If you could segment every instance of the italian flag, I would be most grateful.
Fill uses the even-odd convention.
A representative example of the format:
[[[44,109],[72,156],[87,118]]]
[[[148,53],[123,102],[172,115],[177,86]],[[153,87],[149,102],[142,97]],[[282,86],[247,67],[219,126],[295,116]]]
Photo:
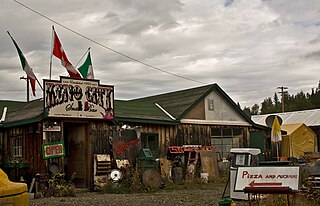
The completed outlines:
[[[81,65],[78,69],[81,74],[83,78],[88,79],[94,79],[94,75],[93,70],[91,59],[90,51],[89,51],[86,59],[82,66]]]
[[[70,62],[67,57],[65,52],[59,39],[55,31],[53,29],[54,35],[54,42],[52,54],[56,57],[61,60],[61,64],[65,67],[71,78],[82,78],[80,74],[77,70]]]
[[[22,68],[26,73],[30,83],[32,90],[33,95],[36,96],[36,90],[35,86],[36,78],[35,74],[34,74],[32,69],[29,64],[22,52],[13,38],[10,34],[9,31],[8,33],[14,44],[17,50],[21,62]]]

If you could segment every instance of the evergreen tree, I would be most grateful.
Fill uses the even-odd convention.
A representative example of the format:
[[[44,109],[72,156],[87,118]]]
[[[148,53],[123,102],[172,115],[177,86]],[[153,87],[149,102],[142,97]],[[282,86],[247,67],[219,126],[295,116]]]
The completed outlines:
[[[257,115],[259,111],[259,105],[258,104],[254,104],[251,108],[250,113],[253,115]]]
[[[320,108],[320,82],[319,80],[317,87],[318,88],[311,88],[311,93],[309,93],[305,94],[302,90],[295,95],[291,95],[287,92],[284,93],[284,106],[285,112],[296,111],[314,109]],[[260,114],[269,114],[278,112],[282,112],[282,96],[280,101],[278,96],[275,92],[273,99],[273,100],[269,97],[265,99],[264,100],[261,104],[261,109]],[[250,113],[254,115],[258,114],[259,112],[259,106],[258,104],[254,104],[251,108]]]
[[[273,104],[271,97],[266,98],[264,101],[263,101],[261,105],[262,105],[261,110],[261,114],[267,114],[276,112],[275,106]]]
[[[275,94],[274,92],[274,97],[273,102],[275,106],[276,111],[279,112],[281,111],[281,102],[280,102],[278,97],[276,92]]]

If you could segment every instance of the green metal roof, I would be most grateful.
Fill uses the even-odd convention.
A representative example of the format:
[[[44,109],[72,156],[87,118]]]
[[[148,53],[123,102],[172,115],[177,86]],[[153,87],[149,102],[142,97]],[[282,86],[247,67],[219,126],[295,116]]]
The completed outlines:
[[[132,103],[137,104],[146,103],[153,104],[158,103],[162,108],[168,112],[177,119],[181,119],[186,112],[187,112],[200,101],[204,97],[211,91],[213,87],[216,87],[216,83],[212,85],[208,85],[200,87],[183,90],[152,96],[131,100],[129,101]]]
[[[150,121],[154,122],[152,123],[166,121],[172,123],[172,121],[174,121],[152,102],[140,102],[128,101],[120,100],[116,100],[114,101],[115,105],[115,115],[117,120],[128,121],[143,122],[147,123],[151,123]]]
[[[16,110],[18,109],[26,103],[24,102],[17,101],[7,100],[0,100],[0,114],[1,116],[4,108],[5,107],[7,107],[7,112],[11,112]],[[9,107],[10,104],[10,109]]]
[[[7,101],[0,101],[0,106],[1,110],[0,114],[2,115],[4,106],[5,107],[7,107],[7,114],[5,120],[3,124],[4,127],[10,127],[18,125],[26,124],[41,121],[43,113],[43,101],[42,99],[38,99],[29,102]]]

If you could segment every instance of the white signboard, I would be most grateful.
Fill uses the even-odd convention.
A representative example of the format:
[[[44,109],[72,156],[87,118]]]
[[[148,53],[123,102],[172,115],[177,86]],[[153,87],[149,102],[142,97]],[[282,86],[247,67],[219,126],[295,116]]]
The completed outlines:
[[[106,119],[114,119],[114,86],[100,85],[98,80],[74,79],[65,77],[61,77],[60,81],[48,80],[44,80],[44,108],[47,113],[49,117],[64,117],[83,118]]]
[[[46,132],[57,132],[61,131],[61,126],[60,125],[48,126],[48,127],[44,125],[43,127],[43,131]]]
[[[289,187],[294,191],[298,191],[300,187],[300,171],[298,166],[283,166],[281,167],[238,167],[237,172],[235,186],[234,191],[243,191],[245,187]]]

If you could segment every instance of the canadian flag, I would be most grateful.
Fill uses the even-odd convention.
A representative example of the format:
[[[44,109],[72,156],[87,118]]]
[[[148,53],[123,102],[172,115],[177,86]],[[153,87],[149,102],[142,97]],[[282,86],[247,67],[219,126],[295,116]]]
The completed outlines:
[[[66,68],[71,78],[82,78],[82,77],[78,71],[69,61],[64,50],[58,37],[55,31],[56,30],[53,30],[54,34],[54,41],[53,50],[52,54],[56,57],[61,60],[61,64]]]

